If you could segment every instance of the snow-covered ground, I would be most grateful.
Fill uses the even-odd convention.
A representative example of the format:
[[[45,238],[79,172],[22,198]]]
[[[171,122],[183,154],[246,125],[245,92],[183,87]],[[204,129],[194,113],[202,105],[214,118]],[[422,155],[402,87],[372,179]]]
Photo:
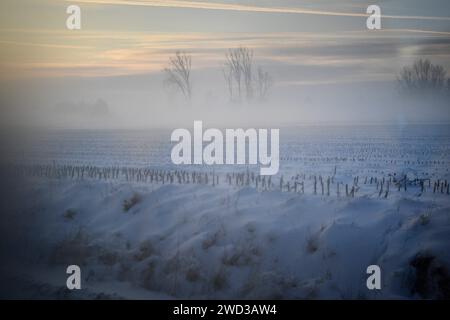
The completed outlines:
[[[139,133],[140,139],[118,133],[100,133],[85,140],[87,133],[66,133],[67,137],[47,135],[20,153],[24,167],[10,169],[3,180],[5,202],[1,208],[2,258],[3,297],[60,298],[148,298],[153,299],[186,298],[305,298],[313,299],[450,298],[450,196],[448,192],[450,149],[450,130],[445,126],[417,126],[413,127],[303,128],[290,128],[281,132],[281,172],[269,183],[252,174],[252,167],[175,167],[166,161],[171,146],[156,135],[150,144],[145,138],[148,134]],[[82,291],[65,290],[65,268],[71,264],[80,265],[82,272]],[[382,272],[382,290],[368,290],[366,268],[373,264],[380,265]],[[80,176],[82,166],[91,166],[91,172]],[[191,179],[181,181],[180,170]],[[110,169],[113,165],[120,168],[116,175]],[[220,184],[212,183],[217,176]]]

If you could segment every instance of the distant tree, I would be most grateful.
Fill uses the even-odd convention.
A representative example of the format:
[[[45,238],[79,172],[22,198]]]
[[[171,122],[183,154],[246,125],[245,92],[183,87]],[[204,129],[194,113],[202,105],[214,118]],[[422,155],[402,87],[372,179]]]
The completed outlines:
[[[173,87],[177,88],[187,100],[190,100],[192,95],[192,87],[190,75],[191,71],[191,56],[184,52],[177,51],[174,56],[169,58],[169,64],[164,70],[166,75],[165,84]]]
[[[253,90],[254,92],[253,85],[253,50],[246,48],[242,47],[237,50],[240,54],[241,60],[241,65],[242,71],[244,78],[244,83],[246,98],[247,100],[251,100],[253,97]]]
[[[443,89],[445,85],[445,78],[446,74],[445,70],[442,66],[433,64],[427,59],[419,59],[411,66],[407,66],[402,69],[398,76],[398,81],[402,89],[408,91],[414,92],[421,91],[439,91]]]
[[[230,100],[233,100],[234,96],[233,85],[233,83],[235,79],[234,71],[232,65],[233,64],[227,65],[226,63],[226,67],[223,70],[223,74],[226,82],[227,90],[228,88],[228,93]]]
[[[243,76],[242,57],[242,52],[249,50],[245,48],[240,48],[238,49],[229,49],[226,56],[225,68],[223,72],[227,83],[228,89],[230,96],[230,100],[236,100],[241,101],[243,88],[243,82],[242,80]]]
[[[256,84],[257,93],[259,100],[265,100],[271,87],[272,87],[273,81],[271,77],[268,72],[264,71],[260,67],[258,68]]]
[[[230,100],[238,101],[242,101],[244,96],[247,101],[251,101],[255,96],[255,87],[258,98],[263,99],[266,97],[271,86],[272,82],[271,78],[267,72],[263,72],[259,67],[256,76],[254,73],[254,55],[253,50],[245,47],[240,47],[235,49],[229,49],[226,55],[226,61],[223,73],[230,98]]]

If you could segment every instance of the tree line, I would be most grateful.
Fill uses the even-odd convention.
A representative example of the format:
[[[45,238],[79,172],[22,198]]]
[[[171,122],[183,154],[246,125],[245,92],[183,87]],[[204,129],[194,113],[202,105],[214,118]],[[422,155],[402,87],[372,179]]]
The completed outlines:
[[[273,79],[270,74],[259,66],[255,66],[254,53],[252,49],[245,47],[241,47],[228,50],[225,55],[225,61],[222,70],[228,95],[230,101],[239,103],[244,101],[249,102],[256,100],[261,101],[266,100],[273,85]],[[445,93],[450,94],[450,78],[446,78],[446,72],[443,66],[433,63],[427,59],[418,59],[412,65],[403,67],[401,71],[397,74],[397,80],[401,92],[406,94],[441,93]],[[192,60],[191,55],[183,51],[177,51],[169,60],[167,67],[164,68],[165,78],[164,82],[166,86],[174,88],[177,91],[189,102],[192,98],[192,80],[191,76]]]
[[[426,92],[433,93],[450,93],[450,78],[446,78],[446,72],[443,66],[434,64],[428,59],[417,59],[412,65],[404,67],[400,72],[397,77],[398,82],[400,86],[401,91],[407,93],[422,93]]]
[[[222,71],[230,101],[239,103],[244,101],[249,102],[256,100],[261,101],[266,100],[273,85],[273,80],[270,74],[259,66],[255,65],[253,49],[245,47],[229,49],[225,55],[225,60]],[[177,51],[169,60],[168,64],[164,70],[165,75],[164,84],[175,89],[189,102],[192,98],[192,80],[191,76],[192,58],[190,54],[182,51]]]

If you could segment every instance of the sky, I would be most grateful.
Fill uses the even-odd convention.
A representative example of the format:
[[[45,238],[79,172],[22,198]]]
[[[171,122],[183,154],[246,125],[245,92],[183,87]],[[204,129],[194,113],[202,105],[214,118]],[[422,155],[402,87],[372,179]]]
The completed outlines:
[[[401,68],[419,58],[428,58],[434,63],[441,64],[450,74],[450,2],[446,0],[389,0],[367,1],[296,0],[198,1],[176,0],[159,1],[141,0],[89,0],[75,1],[53,0],[1,0],[0,5],[0,79],[9,83],[14,92],[26,82],[27,92],[40,92],[40,105],[54,105],[62,101],[94,103],[96,99],[106,100],[112,110],[120,110],[127,101],[136,110],[145,104],[166,99],[161,91],[162,73],[170,55],[180,49],[192,55],[193,74],[198,94],[204,101],[221,94],[218,88],[223,88],[222,70],[226,49],[244,46],[254,49],[257,64],[269,71],[275,80],[273,100],[288,105],[312,100],[305,92],[317,92],[320,97],[323,90],[341,93],[341,85],[351,91],[365,83],[365,90],[392,82]],[[382,15],[382,30],[366,30],[366,8],[372,4],[380,5]],[[67,30],[65,24],[67,18],[66,7],[75,3],[81,7],[82,30]]]

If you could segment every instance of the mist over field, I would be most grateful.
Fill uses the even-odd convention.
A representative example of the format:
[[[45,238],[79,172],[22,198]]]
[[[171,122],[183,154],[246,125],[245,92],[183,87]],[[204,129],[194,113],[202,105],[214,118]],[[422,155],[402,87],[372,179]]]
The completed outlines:
[[[205,81],[205,86],[200,82],[202,71],[198,70],[193,82],[195,92],[192,101],[188,102],[168,91],[163,84],[163,75],[128,76],[111,79],[93,79],[53,80],[36,83],[28,83],[22,87],[38,91],[35,95],[30,94],[28,89],[17,93],[18,97],[13,97],[13,102],[4,104],[3,124],[11,125],[15,124],[34,127],[85,128],[156,128],[160,127],[171,128],[192,125],[193,121],[200,119],[210,126],[276,126],[304,124],[383,124],[428,123],[447,123],[450,119],[447,96],[411,96],[399,94],[397,81],[307,85],[297,86],[293,85],[275,86],[267,100],[239,104],[228,101],[224,82],[220,75],[220,70],[215,70],[219,76],[209,76],[215,81]]]
[[[445,14],[448,2],[435,0],[428,6],[420,2],[380,1],[384,16],[381,30],[366,30],[366,16],[347,16],[352,13],[364,13],[370,2],[346,0],[338,6],[327,1],[263,2],[242,1],[207,4],[178,1],[172,6],[154,6],[145,1],[135,6],[112,3],[97,7],[94,1],[83,1],[83,28],[72,31],[60,27],[60,12],[65,12],[65,4],[47,0],[40,5],[27,0],[22,0],[30,9],[22,11],[20,3],[11,2],[8,16],[2,9],[2,71],[1,76],[2,124],[28,126],[90,128],[127,128],[187,125],[195,119],[203,119],[212,125],[238,124],[329,123],[449,122],[448,95],[400,93],[397,78],[403,67],[413,64],[417,59],[426,59],[449,70],[449,21]],[[227,51],[245,46],[253,52],[253,75],[259,67],[269,74],[274,82],[266,99],[242,103],[230,102],[224,75]],[[192,98],[186,102],[178,90],[166,86],[164,69],[176,51],[186,52],[192,59]],[[315,10],[315,14],[302,13],[305,9]],[[41,22],[40,15],[53,17]],[[98,109],[97,101],[106,104]],[[24,28],[19,21],[28,21]]]

